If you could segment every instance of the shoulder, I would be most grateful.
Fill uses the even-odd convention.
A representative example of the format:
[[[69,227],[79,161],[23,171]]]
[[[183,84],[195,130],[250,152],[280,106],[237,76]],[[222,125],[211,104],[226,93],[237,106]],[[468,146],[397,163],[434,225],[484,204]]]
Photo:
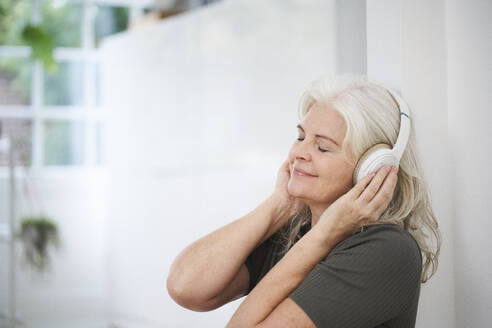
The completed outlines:
[[[407,255],[418,255],[420,258],[420,249],[418,244],[412,235],[406,230],[395,224],[377,224],[364,227],[364,230],[358,232],[336,245],[335,249],[340,250],[344,250],[359,246],[368,246],[363,249],[368,252],[381,251],[381,248],[388,248],[388,252],[394,251],[399,254],[402,252],[410,253]]]
[[[306,313],[318,327],[352,327],[359,326],[363,323],[367,326],[375,326],[397,316],[406,311],[417,302],[420,289],[421,266],[420,251],[417,244],[410,233],[396,225],[379,224],[368,227],[361,232],[355,234],[337,244],[327,256],[318,264],[314,268],[297,288],[289,295]],[[349,306],[351,311],[345,311]]]
[[[422,258],[421,251],[418,244],[412,235],[406,230],[394,224],[378,224],[365,227],[363,231],[357,233],[337,244],[330,254],[325,259],[325,261],[336,259],[347,261],[353,260],[354,264],[359,263],[373,268],[377,271],[396,272],[400,272],[402,269],[419,277],[422,267]]]

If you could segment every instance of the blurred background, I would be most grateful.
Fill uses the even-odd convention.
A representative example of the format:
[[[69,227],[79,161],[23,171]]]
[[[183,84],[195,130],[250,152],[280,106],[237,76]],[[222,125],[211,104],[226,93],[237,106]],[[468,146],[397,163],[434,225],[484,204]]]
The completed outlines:
[[[297,102],[305,84],[322,74],[359,73],[400,91],[412,109],[418,144],[443,238],[438,273],[422,288],[416,327],[487,327],[492,307],[492,261],[486,250],[490,245],[491,235],[489,187],[492,183],[488,164],[492,158],[488,132],[492,127],[491,100],[492,2],[485,0],[370,0],[45,0],[0,0],[0,327],[224,327],[243,299],[237,300],[211,312],[197,313],[180,307],[167,295],[166,280],[171,263],[184,246],[249,212],[273,192],[277,172],[296,137]]]

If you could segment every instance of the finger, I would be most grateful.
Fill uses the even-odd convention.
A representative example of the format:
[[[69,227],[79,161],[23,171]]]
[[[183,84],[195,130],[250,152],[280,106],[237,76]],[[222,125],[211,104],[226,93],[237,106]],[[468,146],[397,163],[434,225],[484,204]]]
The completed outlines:
[[[284,170],[285,171],[286,170],[290,171],[290,164],[288,159],[287,159],[282,163],[281,167],[283,171]]]
[[[291,174],[292,170],[292,166],[289,160],[287,159],[285,163],[285,170],[288,171],[289,175]]]
[[[376,174],[376,171],[372,173],[367,175],[360,180],[349,192],[351,195],[352,199],[357,199],[371,181]]]
[[[359,198],[359,199],[364,201],[368,203],[372,200],[380,188],[381,185],[386,177],[390,171],[391,167],[389,165],[385,165],[377,171],[377,173],[368,186],[363,191]]]
[[[395,188],[398,180],[398,175],[396,171],[392,170],[391,171],[386,178],[382,186],[372,200],[371,207],[378,209],[380,209],[381,213],[387,208],[393,197]]]

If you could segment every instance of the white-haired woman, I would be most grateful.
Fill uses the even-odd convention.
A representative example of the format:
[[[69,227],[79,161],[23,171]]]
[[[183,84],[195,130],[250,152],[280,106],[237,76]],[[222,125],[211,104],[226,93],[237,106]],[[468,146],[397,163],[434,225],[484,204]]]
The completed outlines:
[[[417,152],[413,124],[405,150],[397,167],[385,166],[355,183],[354,172],[367,150],[381,142],[392,148],[397,139],[400,127],[400,110],[397,103],[386,89],[358,75],[347,74],[338,76],[323,76],[309,83],[300,100],[300,122],[297,126],[299,136],[292,146],[287,159],[279,170],[274,193],[250,213],[209,234],[190,245],[178,255],[171,267],[167,282],[168,292],[178,304],[195,311],[210,311],[247,294],[226,327],[414,327],[415,323],[421,284],[429,280],[437,269],[440,246],[440,234],[430,201],[430,197]]]

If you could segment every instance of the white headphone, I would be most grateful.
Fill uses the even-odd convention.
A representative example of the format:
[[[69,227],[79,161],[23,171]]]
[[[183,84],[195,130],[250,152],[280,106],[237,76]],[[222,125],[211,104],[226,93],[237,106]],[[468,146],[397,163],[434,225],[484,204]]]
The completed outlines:
[[[353,178],[354,185],[367,175],[378,170],[378,169],[384,165],[392,165],[399,166],[399,163],[409,139],[410,127],[410,110],[408,104],[395,92],[388,88],[386,89],[398,105],[400,112],[400,130],[395,144],[393,148],[389,145],[384,143],[380,143],[375,145],[370,148],[362,155],[358,161],[354,171]]]

